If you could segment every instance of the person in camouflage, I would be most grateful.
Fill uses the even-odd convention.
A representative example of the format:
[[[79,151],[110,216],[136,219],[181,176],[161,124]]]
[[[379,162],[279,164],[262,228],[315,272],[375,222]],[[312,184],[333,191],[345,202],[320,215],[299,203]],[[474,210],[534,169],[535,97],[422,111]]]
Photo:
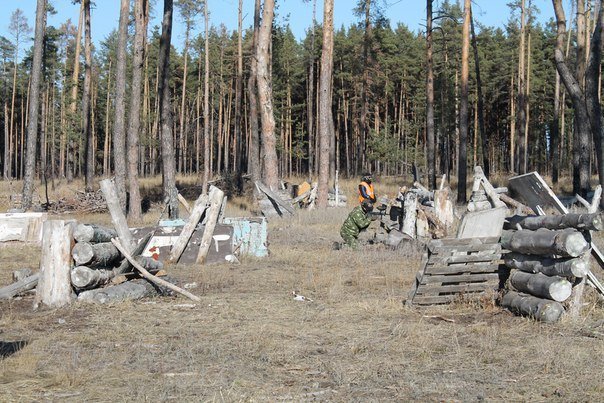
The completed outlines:
[[[369,226],[371,221],[369,217],[370,214],[373,209],[373,205],[370,201],[366,200],[353,209],[344,222],[340,230],[340,234],[346,245],[354,249],[358,248],[358,239],[360,231],[365,229]]]

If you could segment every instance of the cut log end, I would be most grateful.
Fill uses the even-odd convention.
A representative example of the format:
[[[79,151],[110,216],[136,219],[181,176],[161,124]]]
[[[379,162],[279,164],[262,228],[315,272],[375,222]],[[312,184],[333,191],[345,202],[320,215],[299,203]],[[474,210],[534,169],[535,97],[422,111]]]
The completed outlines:
[[[578,257],[584,254],[589,251],[590,247],[589,243],[587,242],[585,238],[581,233],[575,232],[567,236],[564,241],[564,250],[572,257]]]
[[[78,266],[84,265],[92,261],[94,256],[94,252],[91,244],[87,242],[80,242],[75,245],[72,250],[72,256],[75,262]]]

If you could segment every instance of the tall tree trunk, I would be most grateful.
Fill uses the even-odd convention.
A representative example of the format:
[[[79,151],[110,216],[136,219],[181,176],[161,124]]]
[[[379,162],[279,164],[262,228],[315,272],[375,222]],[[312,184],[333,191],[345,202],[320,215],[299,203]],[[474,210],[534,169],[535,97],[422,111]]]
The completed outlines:
[[[146,34],[146,20],[147,0],[136,0],[134,6],[135,27],[134,48],[134,52],[130,106],[130,117],[127,137],[128,169],[127,173],[129,186],[129,216],[134,222],[138,222],[142,219],[141,200],[138,178],[140,125],[141,115],[141,98],[143,71],[145,56]]]
[[[328,200],[329,164],[330,166],[330,142],[334,134],[334,130],[332,112],[332,93],[331,89],[332,83],[333,59],[333,21],[334,7],[333,0],[324,0],[323,41],[321,61],[320,82],[320,97],[319,101],[320,117],[320,161],[319,174],[317,207],[326,209]]]
[[[90,0],[81,0],[84,4],[85,45],[85,61],[84,84],[82,99],[83,136],[85,143],[85,190],[90,193],[93,189],[93,182],[95,165],[94,150],[94,144],[92,136],[91,105],[92,75],[92,51],[91,34],[90,11]]]
[[[554,98],[554,106],[551,137],[551,146],[552,154],[551,152],[552,164],[552,181],[555,186],[558,182],[559,178],[560,150],[559,151],[560,143],[560,74],[556,71],[555,89]]]
[[[116,84],[114,118],[113,145],[115,184],[120,204],[124,211],[126,207],[126,153],[125,116],[126,110],[125,106],[126,84],[126,52],[128,28],[129,10],[129,0],[121,0],[116,63]]]
[[[312,0],[313,4],[311,36],[311,44],[309,62],[308,89],[307,98],[307,119],[308,141],[308,173],[311,177],[314,170],[314,153],[313,149],[314,127],[314,98],[315,62],[314,58],[316,29],[316,0]]]
[[[518,110],[516,126],[517,134],[518,158],[516,171],[522,174],[526,173],[525,135],[526,113],[526,96],[525,73],[525,47],[526,25],[526,15],[525,0],[521,0],[520,42],[519,49],[518,76],[517,110]]]
[[[478,48],[474,27],[473,15],[471,14],[470,16],[472,44],[474,55],[475,68],[477,92],[477,101],[478,127],[482,144],[482,165],[485,176],[488,178],[490,174],[489,147],[489,140],[485,129],[484,110],[484,98],[482,90],[482,82],[481,78]]]
[[[164,7],[158,64],[159,70],[158,91],[160,118],[161,148],[162,164],[162,180],[164,195],[167,201],[168,207],[168,214],[170,218],[178,218],[178,212],[179,204],[177,196],[175,158],[173,132],[173,119],[171,107],[171,101],[169,81],[170,75],[170,52],[173,14],[173,0],[164,0]]]
[[[435,142],[434,113],[434,84],[432,40],[432,8],[433,0],[427,0],[427,13],[426,36],[426,123],[428,178],[428,187],[432,189],[436,189],[436,172],[435,161],[436,157]]]
[[[28,116],[27,137],[26,158],[22,197],[22,205],[25,210],[31,208],[33,192],[33,188],[36,160],[39,106],[40,101],[39,97],[42,78],[43,50],[43,44],[45,32],[46,18],[46,0],[37,0],[36,18],[33,57],[31,75],[31,87],[29,97],[29,109]]]
[[[365,0],[365,15],[364,28],[363,51],[363,72],[362,83],[361,104],[360,127],[361,125],[360,148],[360,155],[358,161],[362,170],[366,169],[367,164],[366,157],[366,142],[368,137],[369,131],[368,112],[369,114],[369,84],[370,50],[372,38],[371,12],[371,0]]]
[[[255,0],[254,23],[252,56],[250,62],[250,75],[248,79],[249,120],[250,122],[250,144],[248,152],[248,173],[251,174],[253,182],[260,180],[261,169],[260,171],[260,143],[258,121],[258,108],[257,103],[258,99],[257,86],[257,60],[255,55],[258,39],[258,33],[260,25],[260,0]]]
[[[259,30],[258,41],[256,50],[257,68],[257,76],[258,94],[261,112],[262,136],[262,151],[263,179],[265,184],[273,190],[278,189],[279,182],[278,175],[278,163],[276,149],[275,124],[274,117],[272,95],[272,79],[270,71],[270,50],[272,26],[274,14],[274,0],[265,0],[261,25]]]
[[[242,28],[242,16],[243,0],[239,0],[238,13],[238,24],[237,47],[237,72],[235,90],[235,111],[234,134],[235,147],[234,148],[235,157],[233,160],[233,172],[238,173],[242,172],[243,165],[242,164],[243,143],[242,138],[242,118],[241,120],[242,100],[243,74]]]
[[[210,154],[210,131],[209,96],[209,19],[208,4],[205,0],[204,5],[205,37],[205,60],[204,83],[204,168],[202,188],[202,193],[207,194],[208,190],[208,184],[210,176],[211,165]]]
[[[557,35],[556,46],[554,54],[557,69],[564,84],[571,98],[575,112],[575,116],[576,136],[580,139],[576,142],[574,142],[573,159],[574,170],[579,172],[579,175],[573,175],[573,187],[575,192],[585,196],[590,189],[589,176],[589,141],[590,129],[589,116],[585,102],[584,94],[579,83],[578,79],[574,77],[567,65],[563,51],[564,39],[566,32],[566,20],[561,0],[552,0],[555,12],[557,24]]]
[[[466,204],[467,170],[467,149],[468,127],[468,103],[469,53],[470,30],[471,0],[464,0],[464,17],[462,33],[462,57],[460,99],[459,145],[458,176],[458,189],[457,202],[461,204]]]

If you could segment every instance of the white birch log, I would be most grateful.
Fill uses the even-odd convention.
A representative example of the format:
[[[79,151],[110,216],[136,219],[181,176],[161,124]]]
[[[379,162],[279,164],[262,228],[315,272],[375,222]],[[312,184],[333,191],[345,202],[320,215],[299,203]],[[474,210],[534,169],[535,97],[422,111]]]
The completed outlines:
[[[405,194],[404,205],[404,213],[403,224],[401,232],[402,232],[410,236],[411,238],[416,239],[416,230],[417,208],[417,193],[409,191]]]
[[[122,257],[120,253],[111,242],[108,242],[93,244],[86,242],[79,242],[73,248],[72,255],[76,265],[80,266],[84,265],[91,266],[101,266],[105,267],[110,266],[118,262]]]
[[[574,277],[579,278],[584,278],[589,270],[589,264],[587,258],[570,258],[560,259],[546,258],[538,256],[528,255],[513,252],[504,256],[504,262],[507,267],[529,273],[541,273],[548,276],[558,276],[570,278]]]
[[[72,291],[70,279],[70,274],[72,262],[71,253],[71,249],[73,237],[73,226],[68,224],[62,220],[47,220],[43,226],[43,231],[41,255],[40,260],[39,281],[36,290],[36,295],[34,301],[34,309],[37,309],[41,303],[52,308],[64,306],[70,303],[72,298]]]
[[[22,279],[7,286],[0,288],[0,300],[5,299],[10,299],[26,291],[34,289],[38,283],[39,277],[39,273],[36,273],[28,277]]]
[[[558,302],[542,299],[529,295],[508,291],[503,297],[501,303],[503,307],[507,308],[516,313],[521,315],[530,317],[537,320],[548,323],[556,322],[560,317],[564,311],[563,305]]]
[[[98,269],[94,269],[84,266],[77,266],[71,270],[70,276],[72,285],[76,288],[79,289],[95,288],[106,284],[110,282],[114,276],[114,270]]]
[[[108,179],[100,180],[100,187],[106,201],[112,220],[112,222],[116,230],[121,242],[129,252],[132,251],[135,246],[132,235],[128,227],[126,218],[120,205],[115,186],[112,180]]]
[[[530,230],[536,230],[543,228],[554,230],[560,230],[570,228],[581,230],[600,231],[604,229],[604,221],[600,214],[582,214],[568,213],[570,214],[558,215],[530,216],[513,216],[506,219],[505,229],[514,229],[518,223],[523,229]]]
[[[210,206],[207,213],[207,218],[200,244],[197,259],[197,263],[203,263],[207,255],[217,221],[224,195],[224,192],[215,187],[210,188],[209,198]]]
[[[116,231],[112,229],[105,227],[93,224],[78,224],[74,231],[74,239],[78,242],[86,242],[93,243],[110,242],[112,238],[114,238],[118,236]]]
[[[554,255],[576,257],[581,256],[590,250],[590,245],[581,233],[573,229],[569,229],[560,231],[556,231],[545,229],[540,229],[536,231],[523,230],[517,231],[503,231],[501,238],[501,243],[504,248],[514,252],[526,254],[551,256]]]
[[[547,276],[541,273],[533,274],[515,270],[510,275],[510,284],[516,289],[521,292],[527,293],[537,297],[549,299],[560,302],[562,302],[569,298],[572,292],[572,284],[567,280],[561,277],[555,276]]]
[[[208,196],[205,194],[201,194],[195,202],[188,219],[172,248],[169,259],[170,262],[178,262],[188,243],[204,212],[206,211],[208,202]]]

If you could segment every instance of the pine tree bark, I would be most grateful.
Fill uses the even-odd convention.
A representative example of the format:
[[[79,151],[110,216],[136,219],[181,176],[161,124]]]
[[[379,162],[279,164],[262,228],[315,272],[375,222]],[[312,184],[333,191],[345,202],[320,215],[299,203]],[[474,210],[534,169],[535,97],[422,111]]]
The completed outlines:
[[[322,208],[326,208],[328,199],[328,190],[330,159],[330,141],[334,135],[334,131],[332,111],[332,93],[331,89],[332,83],[333,61],[333,19],[334,7],[333,0],[324,0],[324,7],[323,32],[323,41],[321,61],[320,84],[320,97],[319,101],[320,117],[320,156],[317,207]]]
[[[468,127],[468,98],[469,58],[470,16],[471,0],[464,0],[464,19],[462,33],[462,57],[460,103],[459,144],[458,177],[458,189],[457,202],[461,204],[466,204],[467,180],[467,149]]]
[[[260,180],[261,173],[260,166],[260,144],[258,122],[258,108],[257,104],[258,100],[257,85],[257,60],[255,56],[255,51],[257,47],[258,34],[260,23],[260,0],[255,0],[254,19],[252,56],[250,62],[250,74],[247,85],[248,87],[249,117],[250,133],[250,143],[248,153],[248,173],[251,175],[253,182]]]
[[[517,166],[515,171],[522,174],[526,173],[525,148],[525,136],[526,114],[526,97],[525,74],[525,47],[526,25],[526,13],[525,0],[521,0],[520,42],[519,47],[518,72],[518,79],[517,83],[518,87],[517,94],[517,107],[518,109],[516,126],[517,134]]]
[[[278,162],[276,150],[275,124],[272,97],[272,81],[270,69],[270,51],[272,26],[274,14],[274,0],[265,0],[261,25],[259,30],[258,41],[256,50],[257,66],[257,74],[258,96],[260,104],[260,110],[262,130],[262,165],[264,170],[262,174],[264,183],[273,190],[277,190],[279,185],[278,172]]]
[[[160,43],[158,66],[159,66],[158,93],[160,117],[161,150],[162,160],[162,182],[165,200],[167,200],[169,217],[173,219],[178,217],[179,202],[177,197],[178,193],[176,187],[176,175],[173,130],[173,119],[171,107],[171,100],[169,83],[170,73],[170,53],[173,13],[173,0],[164,0],[164,6],[162,24],[162,31]]]
[[[92,46],[91,33],[90,10],[90,0],[81,0],[84,4],[84,19],[85,41],[85,58],[84,83],[82,99],[83,137],[85,141],[85,190],[90,193],[93,189],[93,182],[95,165],[93,136],[92,132],[91,107],[92,73]]]
[[[242,16],[243,0],[239,0],[238,13],[237,55],[237,72],[235,90],[235,118],[234,127],[235,149],[235,157],[233,160],[233,171],[241,174],[243,166],[243,156],[242,121],[242,103],[243,81],[243,61],[242,38]]]
[[[210,121],[209,98],[209,19],[208,4],[206,0],[204,4],[205,40],[205,61],[204,84],[204,169],[202,187],[202,193],[207,194],[208,190],[208,184],[210,176],[211,165],[210,154]]]
[[[129,216],[134,222],[138,222],[142,219],[141,198],[138,180],[139,150],[139,144],[141,113],[141,97],[143,72],[145,55],[146,35],[146,19],[147,0],[136,0],[134,6],[135,28],[133,67],[130,106],[130,117],[127,137],[128,169],[127,174],[129,186]]]
[[[428,180],[428,187],[432,189],[436,189],[436,171],[435,162],[436,158],[435,145],[434,104],[434,83],[433,60],[433,52],[432,48],[433,44],[432,35],[432,10],[433,0],[427,0],[426,48],[426,126],[427,148]]]
[[[482,83],[480,71],[480,64],[477,41],[474,26],[474,22],[472,12],[470,18],[470,24],[474,57],[477,92],[477,103],[478,127],[482,144],[482,167],[484,172],[484,176],[488,179],[490,174],[489,147],[489,139],[485,129],[484,108],[484,98],[482,88]]]
[[[40,100],[39,94],[42,80],[42,70],[43,44],[45,32],[46,18],[46,0],[37,0],[36,19],[35,33],[31,77],[31,87],[29,97],[29,104],[27,134],[27,144],[25,160],[25,170],[22,195],[22,205],[25,210],[30,209],[32,204],[33,188],[36,161],[39,106]]]

